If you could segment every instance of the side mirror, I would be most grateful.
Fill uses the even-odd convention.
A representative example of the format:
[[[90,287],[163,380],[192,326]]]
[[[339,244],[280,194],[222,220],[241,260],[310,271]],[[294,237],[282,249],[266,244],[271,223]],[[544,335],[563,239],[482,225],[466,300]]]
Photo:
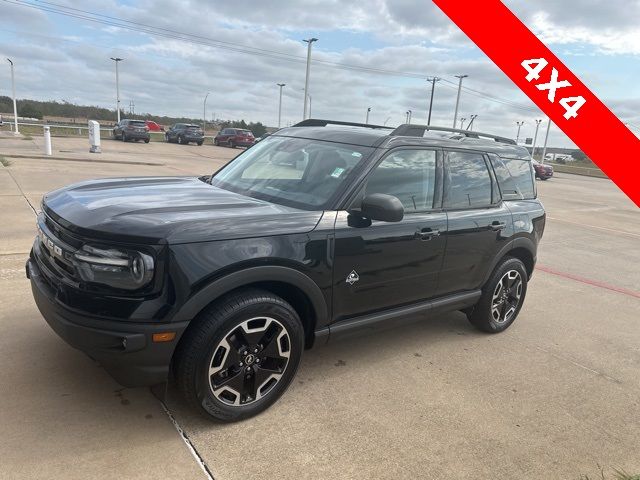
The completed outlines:
[[[361,215],[372,220],[377,220],[387,222],[398,222],[402,220],[404,215],[404,207],[398,198],[394,196],[377,193],[365,196],[361,205]]]

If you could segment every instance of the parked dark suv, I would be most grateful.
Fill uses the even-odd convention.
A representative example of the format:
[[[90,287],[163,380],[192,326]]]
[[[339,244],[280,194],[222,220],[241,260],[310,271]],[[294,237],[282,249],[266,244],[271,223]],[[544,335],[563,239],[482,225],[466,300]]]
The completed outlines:
[[[47,322],[60,336],[101,363],[123,386],[158,384],[172,375],[191,405],[216,420],[231,421],[255,415],[276,401],[294,378],[303,350],[361,329],[368,330],[447,311],[462,310],[477,329],[495,334],[511,326],[523,305],[545,224],[545,211],[536,196],[531,159],[526,149],[507,139],[473,132],[412,125],[391,129],[310,119],[268,137],[209,177],[160,177],[109,179],[81,182],[44,195],[37,235],[26,267],[35,300]]]
[[[195,143],[200,146],[203,144],[204,138],[204,132],[200,126],[192,124],[180,123],[175,123],[165,134],[165,139],[167,143],[175,142],[182,144]]]
[[[234,148],[237,146],[244,147],[250,147],[256,142],[253,133],[248,130],[233,128],[226,128],[221,131],[218,134],[214,139],[214,145],[219,146],[228,146]]]
[[[112,132],[113,139],[120,139],[125,142],[132,140],[136,141],[141,140],[148,144],[150,140],[149,128],[144,120],[136,120],[124,119],[115,125]]]

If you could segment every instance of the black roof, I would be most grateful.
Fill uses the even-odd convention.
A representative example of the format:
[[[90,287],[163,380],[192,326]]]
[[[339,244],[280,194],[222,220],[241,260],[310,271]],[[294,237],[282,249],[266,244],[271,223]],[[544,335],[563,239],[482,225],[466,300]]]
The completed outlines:
[[[281,129],[273,135],[315,139],[378,148],[391,148],[401,146],[420,146],[441,147],[473,150],[496,154],[504,157],[530,159],[530,154],[526,148],[516,145],[512,139],[479,132],[461,130],[443,127],[425,126],[410,124],[402,125],[394,129],[390,127],[313,119],[309,119],[290,127]]]

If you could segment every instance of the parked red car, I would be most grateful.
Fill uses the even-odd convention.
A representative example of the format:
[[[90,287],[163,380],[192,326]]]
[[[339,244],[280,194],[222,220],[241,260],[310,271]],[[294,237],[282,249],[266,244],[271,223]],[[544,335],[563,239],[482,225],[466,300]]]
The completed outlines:
[[[540,179],[545,180],[552,177],[554,173],[553,166],[549,165],[542,164],[535,160],[532,160],[532,164],[535,171],[535,176]]]
[[[249,130],[233,128],[226,128],[221,131],[218,134],[214,139],[214,145],[219,146],[228,146],[234,148],[237,146],[244,147],[249,147],[253,145],[255,141],[253,133]]]
[[[147,120],[145,121],[147,128],[148,126],[149,131],[156,131],[154,132],[164,131],[164,128],[160,125],[153,121]]]

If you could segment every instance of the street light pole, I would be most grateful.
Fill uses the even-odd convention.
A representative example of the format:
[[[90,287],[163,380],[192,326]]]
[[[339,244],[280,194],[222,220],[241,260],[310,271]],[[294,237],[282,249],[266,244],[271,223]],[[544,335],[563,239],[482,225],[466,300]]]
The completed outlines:
[[[436,82],[440,80],[441,79],[437,77],[433,77],[427,81],[431,81],[432,85],[430,99],[428,116],[427,125],[430,125],[433,104],[435,85]]]
[[[473,114],[471,115],[470,116],[470,121],[468,125],[467,126],[466,130],[472,131],[473,129],[473,124],[478,115],[477,114]]]
[[[117,121],[119,124],[120,120],[120,109],[119,104],[120,106],[119,85],[119,74],[118,63],[124,59],[120,58],[109,57],[115,62],[116,70],[116,101]]]
[[[287,84],[282,83],[278,83],[277,86],[279,86],[279,100],[278,119],[278,128],[281,128],[281,121],[282,101],[282,91],[283,87]]]
[[[535,150],[537,142],[537,137],[540,123],[542,122],[542,119],[537,119],[536,121],[535,119],[536,126],[533,143],[532,152],[532,158],[535,158]]]
[[[524,121],[518,121],[520,122],[516,122],[518,127],[517,131],[516,144],[518,144],[521,127],[524,123]]]
[[[206,133],[206,105],[207,99],[210,93],[208,91],[204,99],[203,106],[203,133]]]
[[[369,116],[371,109],[371,107],[368,107],[366,113],[366,117],[365,124],[368,124],[369,122]]]
[[[545,138],[541,161],[542,164],[544,164],[546,153],[549,134],[551,122],[551,120],[549,117]]]
[[[308,94],[309,79],[310,73],[311,51],[312,47],[312,43],[317,41],[317,38],[312,38],[303,40],[308,44],[307,49],[307,55],[306,72],[304,92],[304,103],[303,116],[303,120],[307,119],[307,102],[306,102]]]
[[[458,110],[462,84],[463,78],[465,78],[469,76],[467,75],[457,75],[454,77],[459,78],[459,83],[456,102],[455,107],[453,124],[453,128],[456,128]]]
[[[465,116],[464,118],[463,116],[460,120],[460,128],[461,130],[464,129],[464,123],[466,120]]]
[[[13,61],[7,57],[7,60],[10,64],[11,73],[12,91],[13,100],[14,120],[14,134],[19,134],[18,125],[17,107],[15,90],[14,67]]]

